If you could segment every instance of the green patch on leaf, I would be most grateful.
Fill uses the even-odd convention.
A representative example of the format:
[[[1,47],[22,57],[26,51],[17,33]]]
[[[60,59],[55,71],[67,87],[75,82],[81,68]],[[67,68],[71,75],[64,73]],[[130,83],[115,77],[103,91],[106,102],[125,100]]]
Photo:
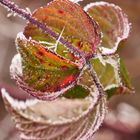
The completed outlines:
[[[76,85],[70,89],[63,94],[64,97],[69,98],[84,98],[88,96],[89,95],[89,91],[83,87],[79,85]]]
[[[131,83],[131,81],[129,75],[129,74],[122,59],[120,59],[120,75],[122,79],[123,85],[125,85],[128,89],[128,93],[130,89],[130,91],[133,90],[134,92],[134,89]]]

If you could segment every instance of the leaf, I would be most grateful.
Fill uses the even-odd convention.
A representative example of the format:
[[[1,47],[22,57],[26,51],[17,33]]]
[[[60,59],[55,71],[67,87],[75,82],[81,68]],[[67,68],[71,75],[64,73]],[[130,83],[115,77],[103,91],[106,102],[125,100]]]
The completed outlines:
[[[83,87],[79,85],[75,85],[75,86],[67,90],[63,95],[63,97],[68,98],[75,99],[73,98],[78,98],[78,99],[87,97],[89,94],[90,93],[89,90],[88,90]]]
[[[8,112],[10,113],[15,124],[17,129],[20,131],[22,140],[23,139],[32,139],[36,140],[41,139],[59,139],[63,140],[70,139],[68,140],[81,139],[90,139],[95,132],[99,127],[103,121],[106,111],[106,99],[104,96],[100,98],[100,100],[97,99],[98,92],[93,94],[95,96],[88,98],[90,99],[77,99],[73,100],[60,98],[54,101],[48,102],[41,101],[34,99],[28,100],[24,102],[25,101],[19,101],[11,97],[5,90],[6,89],[2,89],[2,95],[4,103]]]
[[[59,34],[63,33],[61,35],[75,47],[78,48],[87,55],[89,54],[93,54],[95,51],[97,45],[99,44],[100,40],[100,35],[98,32],[98,27],[96,23],[90,19],[90,18],[79,5],[68,0],[55,0],[47,4],[47,6],[41,7],[34,11],[32,15],[32,16],[38,20],[44,23],[48,27]],[[55,46],[56,40],[52,38],[49,34],[47,34],[41,30],[31,23],[27,23],[29,24],[25,27],[24,34],[26,38],[30,38],[30,37],[34,40],[38,41],[44,45],[47,44],[51,44],[49,47],[56,51],[58,54],[62,56],[71,60],[75,60],[74,55],[73,57],[74,52],[70,52],[67,47],[59,43]],[[56,47],[55,50],[52,46]]]
[[[112,4],[105,2],[95,2],[97,3],[92,3],[88,5],[84,8],[87,12],[99,25],[103,34],[102,42],[99,46],[100,51],[104,54],[108,54],[115,53],[117,50],[120,42],[128,37],[130,29],[130,25],[128,21],[127,15],[124,13],[120,7],[113,4]]]
[[[20,76],[25,83],[30,87],[37,91],[41,91],[42,92],[41,96],[44,94],[53,94],[53,92],[61,91],[61,90],[66,88],[70,86],[75,83],[76,80],[80,73],[80,68],[78,64],[71,61],[67,60],[51,51],[40,44],[30,39],[27,40],[22,33],[19,33],[16,41],[17,43],[17,49],[21,56],[22,70],[22,75]],[[15,73],[17,73],[17,69],[15,69]],[[13,67],[17,67],[19,66],[15,66]]]
[[[120,59],[120,74],[122,78],[124,85],[127,85],[129,89],[133,89],[130,79],[129,74],[122,59]]]
[[[92,65],[98,76],[100,80],[100,81],[104,87],[105,89],[106,90],[111,88],[109,87],[115,87],[119,85],[120,85],[121,80],[118,74],[119,70],[118,69],[119,58],[116,54],[115,58],[114,56],[110,57],[104,56],[106,57],[98,56],[96,57],[91,59],[91,61],[90,59]]]
[[[99,56],[95,58],[92,58],[90,61],[99,78],[101,83],[103,86],[105,91],[107,92],[109,98],[115,94],[119,94],[132,93],[134,92],[133,86],[132,88],[131,83],[125,67],[118,55],[114,55],[110,56]]]

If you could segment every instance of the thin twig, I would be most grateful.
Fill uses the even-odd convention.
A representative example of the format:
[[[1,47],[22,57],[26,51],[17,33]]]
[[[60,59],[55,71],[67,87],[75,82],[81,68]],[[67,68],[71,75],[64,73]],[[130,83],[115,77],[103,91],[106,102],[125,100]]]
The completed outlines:
[[[99,79],[94,69],[93,68],[93,67],[90,62],[90,61],[85,62],[87,63],[88,67],[89,70],[94,82],[96,85],[98,89],[99,93],[100,96],[105,95],[105,92],[103,87],[99,80]]]

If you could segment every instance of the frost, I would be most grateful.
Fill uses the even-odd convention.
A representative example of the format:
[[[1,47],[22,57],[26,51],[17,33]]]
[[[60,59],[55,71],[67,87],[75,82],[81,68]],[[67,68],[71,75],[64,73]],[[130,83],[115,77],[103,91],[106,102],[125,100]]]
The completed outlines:
[[[11,11],[11,13],[10,11],[7,15],[7,19],[8,18],[13,16],[14,17],[18,15],[16,13]]]
[[[69,0],[75,3],[78,3],[84,0]]]
[[[57,51],[57,47],[64,32],[66,26],[64,26],[56,42],[54,46],[54,51],[56,52]]]
[[[26,7],[26,11],[31,15],[32,13],[29,7]]]

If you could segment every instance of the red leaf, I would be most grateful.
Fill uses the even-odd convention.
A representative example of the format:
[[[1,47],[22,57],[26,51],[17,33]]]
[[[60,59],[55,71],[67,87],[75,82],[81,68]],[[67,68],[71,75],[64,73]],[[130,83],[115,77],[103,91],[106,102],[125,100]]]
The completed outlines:
[[[104,54],[108,54],[116,52],[117,48],[118,49],[119,42],[127,38],[129,34],[130,28],[130,27],[127,16],[122,10],[121,8],[113,4],[112,4],[105,2],[95,2],[97,3],[92,3],[88,5],[85,7],[85,11],[87,11],[90,16],[96,21],[97,21],[100,27],[103,34],[102,42],[99,48],[102,52]]]
[[[55,0],[51,2],[46,6],[38,8],[33,14],[32,16],[34,17],[45,24],[56,32],[60,34],[62,33],[62,36],[67,40],[75,47],[77,47],[85,53],[90,54],[94,53],[95,50],[100,41],[100,35],[98,32],[98,27],[96,23],[90,19],[90,18],[78,4],[71,2],[68,0]],[[56,43],[56,40],[51,37],[50,35],[45,33],[31,23],[29,23],[26,27],[24,31],[24,34],[27,38],[32,37],[32,39],[39,41],[43,41],[54,44]],[[67,58],[73,60],[71,53],[68,51],[66,47],[59,43],[58,44],[56,51],[58,54],[62,55]],[[80,49],[78,43],[78,42],[81,42]],[[66,54],[65,50],[66,51],[68,52]]]

